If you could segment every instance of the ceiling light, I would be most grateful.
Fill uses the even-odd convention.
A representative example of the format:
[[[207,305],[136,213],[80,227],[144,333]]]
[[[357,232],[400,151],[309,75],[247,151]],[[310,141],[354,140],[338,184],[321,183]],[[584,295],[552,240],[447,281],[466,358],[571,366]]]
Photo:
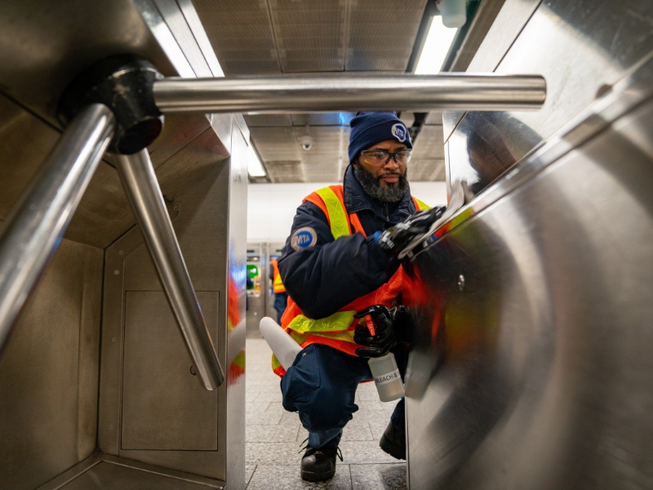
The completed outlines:
[[[442,17],[436,16],[433,18],[414,73],[425,75],[439,73],[458,29],[445,27],[442,22]]]
[[[262,177],[266,175],[266,172],[263,166],[257,153],[254,148],[251,144],[248,148],[248,156],[247,160],[248,164],[248,172],[251,177]]]

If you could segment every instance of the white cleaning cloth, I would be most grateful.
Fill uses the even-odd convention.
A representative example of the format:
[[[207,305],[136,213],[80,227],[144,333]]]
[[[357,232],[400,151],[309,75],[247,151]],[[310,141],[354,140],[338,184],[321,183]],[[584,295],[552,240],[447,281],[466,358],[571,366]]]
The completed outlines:
[[[259,327],[262,335],[283,367],[288,370],[294,361],[298,353],[302,350],[301,346],[294,341],[271,317],[265,317],[261,319]]]

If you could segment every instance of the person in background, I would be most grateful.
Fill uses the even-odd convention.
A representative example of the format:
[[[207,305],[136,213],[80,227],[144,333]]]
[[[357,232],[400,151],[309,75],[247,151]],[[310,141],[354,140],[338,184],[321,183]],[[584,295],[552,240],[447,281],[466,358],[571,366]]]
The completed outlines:
[[[280,324],[303,349],[287,372],[273,356],[273,370],[280,375],[284,409],[298,412],[301,423],[310,432],[301,463],[301,475],[304,480],[321,481],[334,476],[341,431],[359,407],[353,402],[359,382],[372,379],[367,358],[384,355],[395,346],[397,326],[400,322],[403,270],[397,254],[416,237],[425,234],[445,208],[432,209],[411,196],[407,176],[412,146],[408,130],[394,112],[361,112],[352,119],[348,151],[350,163],[345,172],[343,184],[320,189],[306,197],[297,210],[290,234],[277,267],[290,298]],[[404,402],[400,399],[380,443],[382,449],[397,458],[405,460],[405,429]],[[367,316],[377,327],[374,335],[359,320]]]
[[[278,323],[281,323],[281,318],[286,308],[288,294],[281,278],[278,267],[278,259],[275,257],[270,260],[271,265],[270,278],[272,281],[272,288],[274,296],[274,308],[277,314],[277,319]]]

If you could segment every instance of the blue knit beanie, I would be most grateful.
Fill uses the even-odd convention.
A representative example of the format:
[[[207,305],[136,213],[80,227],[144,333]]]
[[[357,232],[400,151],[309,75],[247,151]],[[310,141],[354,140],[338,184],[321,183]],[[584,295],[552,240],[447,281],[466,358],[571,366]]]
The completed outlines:
[[[405,125],[397,116],[395,112],[358,112],[354,118],[350,121],[350,140],[348,150],[349,158],[350,162],[354,161],[360,152],[382,141],[389,140],[395,140],[406,145],[409,149],[413,149],[409,133]]]

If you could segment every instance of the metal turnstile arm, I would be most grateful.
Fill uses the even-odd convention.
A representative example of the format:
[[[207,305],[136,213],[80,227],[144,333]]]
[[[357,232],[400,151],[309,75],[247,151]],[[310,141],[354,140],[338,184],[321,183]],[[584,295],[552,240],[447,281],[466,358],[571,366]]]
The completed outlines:
[[[196,366],[199,377],[204,387],[211,391],[224,382],[224,373],[218,359],[173,229],[155,173],[147,149],[132,155],[116,155],[114,159],[124,188],[138,222],[161,282],[190,354]]]
[[[100,161],[114,134],[115,118],[110,109],[102,104],[93,104],[82,109],[66,129],[56,146],[9,217],[7,227],[0,238],[0,357],[4,352],[17,316],[57,247]]]
[[[157,107],[163,114],[186,113],[268,113],[323,112],[363,110],[411,110],[423,112],[433,110],[476,110],[485,111],[539,109],[546,99],[546,83],[543,77],[535,75],[463,74],[372,76],[340,75],[336,77],[322,76],[293,76],[214,78],[195,79],[169,78],[155,81],[153,86],[154,98]]]

